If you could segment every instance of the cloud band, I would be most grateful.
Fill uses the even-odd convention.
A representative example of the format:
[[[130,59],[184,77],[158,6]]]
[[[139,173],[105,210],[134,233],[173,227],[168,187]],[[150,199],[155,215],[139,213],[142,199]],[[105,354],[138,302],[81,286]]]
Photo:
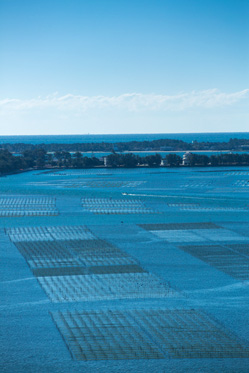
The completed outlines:
[[[60,97],[58,93],[42,98],[41,97],[24,100],[18,99],[4,99],[0,100],[0,112],[12,110],[19,111],[28,111],[34,109],[40,109],[51,108],[63,111],[77,111],[84,112],[93,109],[113,109],[133,111],[142,111],[146,110],[153,111],[181,111],[193,108],[212,108],[232,105],[247,97],[249,89],[244,90],[232,93],[226,93],[220,92],[216,89],[209,89],[211,90],[196,91],[174,95],[145,94],[137,93],[128,93],[117,96],[85,96],[69,94]]]

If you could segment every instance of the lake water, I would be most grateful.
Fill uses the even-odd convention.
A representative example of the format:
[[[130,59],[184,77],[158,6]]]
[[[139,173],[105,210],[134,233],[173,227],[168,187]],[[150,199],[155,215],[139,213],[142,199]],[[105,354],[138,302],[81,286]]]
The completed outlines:
[[[1,295],[0,316],[0,366],[2,372],[143,372],[248,372],[249,351],[249,167],[220,168],[152,169],[131,169],[56,170],[34,171],[0,178],[0,289]]]

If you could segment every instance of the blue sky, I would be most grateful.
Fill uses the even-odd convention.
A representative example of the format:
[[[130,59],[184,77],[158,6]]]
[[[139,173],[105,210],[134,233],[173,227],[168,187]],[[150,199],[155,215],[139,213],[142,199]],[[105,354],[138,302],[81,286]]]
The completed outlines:
[[[111,133],[144,133],[249,131],[248,118],[249,89],[248,74],[248,30],[249,2],[242,0],[138,0],[115,1],[103,0],[35,0],[0,0],[0,134],[60,134]]]

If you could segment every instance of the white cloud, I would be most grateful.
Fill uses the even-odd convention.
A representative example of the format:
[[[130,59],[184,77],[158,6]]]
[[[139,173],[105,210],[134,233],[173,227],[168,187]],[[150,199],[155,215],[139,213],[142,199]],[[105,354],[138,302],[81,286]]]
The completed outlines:
[[[212,108],[232,105],[246,97],[249,91],[248,89],[232,93],[227,93],[219,92],[216,88],[202,91],[194,91],[187,93],[182,93],[175,95],[141,94],[142,93],[128,93],[117,96],[85,96],[69,94],[60,97],[57,92],[42,99],[41,97],[24,100],[18,99],[4,99],[0,100],[0,112],[13,111],[28,111],[32,109],[41,109],[50,108],[65,112],[65,111],[84,112],[88,110],[95,109],[99,110],[104,109],[113,109],[133,111],[181,111],[194,108]]]

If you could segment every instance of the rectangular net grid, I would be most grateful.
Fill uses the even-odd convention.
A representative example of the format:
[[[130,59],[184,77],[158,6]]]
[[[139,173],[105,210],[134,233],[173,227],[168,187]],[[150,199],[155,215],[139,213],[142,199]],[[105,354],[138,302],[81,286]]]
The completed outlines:
[[[143,330],[130,319],[129,314],[121,313],[94,311],[81,311],[69,312],[65,312],[51,313],[56,324],[68,346],[70,351],[75,359],[87,361],[92,360],[117,360],[122,359],[126,360],[131,359],[160,359],[165,357],[158,347],[154,344]]]
[[[6,231],[12,241],[26,260],[32,269],[40,268],[75,267],[113,266],[122,266],[121,270],[123,271],[125,266],[131,267],[132,265],[136,265],[137,261],[129,255],[109,243],[94,236],[92,232],[85,226],[55,226],[53,227],[19,227],[7,229]],[[66,269],[63,273],[67,273]],[[54,272],[58,275],[58,271]],[[48,272],[52,275],[51,271]]]
[[[169,207],[172,207],[179,210],[180,211],[191,211],[216,212],[214,211],[221,212],[242,211],[248,211],[248,206],[241,207],[237,207],[209,206],[203,206],[191,204],[168,204]]]
[[[151,209],[146,207],[144,203],[138,199],[123,199],[101,198],[82,198],[81,203],[83,208],[88,211],[97,214],[138,214],[151,213],[155,213],[155,211]]]
[[[64,276],[81,275],[104,274],[110,274],[133,273],[141,273],[146,272],[138,265],[133,265],[117,265],[93,266],[85,267],[76,265],[74,266],[65,266],[59,267],[59,266],[51,268],[36,268],[38,267],[32,269],[33,273],[36,277],[45,277]]]
[[[200,223],[171,223],[163,224],[165,223],[149,224],[139,224],[140,227],[146,230],[150,231],[169,230],[187,230],[212,229],[219,229],[221,228],[217,225],[213,223],[209,222],[202,222]]]
[[[193,245],[179,246],[180,249],[205,262],[206,263],[238,280],[243,281],[249,280],[249,257],[243,254],[238,250],[234,249],[238,246],[231,245],[231,248],[225,246],[217,245],[212,245]]]
[[[163,298],[180,296],[174,290],[170,288],[168,284],[162,282],[155,276],[149,273],[119,273],[117,274],[103,274],[68,276],[38,277],[38,280],[46,293],[52,302],[68,302],[91,301],[118,299],[151,298]]]
[[[76,179],[74,180],[61,180],[45,182],[38,182],[34,184],[39,185],[48,185],[60,188],[70,188],[74,189],[91,188],[104,188],[102,189],[109,188],[124,188],[122,187],[129,188],[135,188],[141,185],[142,184],[146,183],[146,181],[133,181],[111,180],[100,179],[90,180],[80,180]]]
[[[88,240],[96,238],[86,226],[45,226],[43,227],[17,227],[6,229],[6,233],[8,234],[12,242],[31,241],[51,241],[56,240],[61,241],[66,240],[70,241],[71,240]]]
[[[99,360],[154,359],[171,358],[175,359],[198,358],[249,358],[249,348],[228,330],[203,312],[197,310],[177,309],[148,309],[112,310],[59,311],[51,313],[53,319],[74,358],[78,360]]]
[[[19,217],[26,216],[49,216],[58,215],[58,211],[56,207],[56,199],[54,198],[43,197],[39,198],[23,197],[5,197],[0,199],[0,217],[11,217],[15,216]]]
[[[83,243],[88,243],[89,246],[86,251],[74,249],[69,249],[56,241],[40,241],[16,242],[15,245],[24,257],[31,268],[35,276],[54,276],[77,275],[102,274],[115,273],[128,273],[145,272],[141,267],[137,265],[137,261],[127,254],[112,246],[109,248],[107,243],[99,240],[103,247],[95,248],[95,249],[91,247],[91,242],[95,242],[95,247],[98,240],[84,240]]]

